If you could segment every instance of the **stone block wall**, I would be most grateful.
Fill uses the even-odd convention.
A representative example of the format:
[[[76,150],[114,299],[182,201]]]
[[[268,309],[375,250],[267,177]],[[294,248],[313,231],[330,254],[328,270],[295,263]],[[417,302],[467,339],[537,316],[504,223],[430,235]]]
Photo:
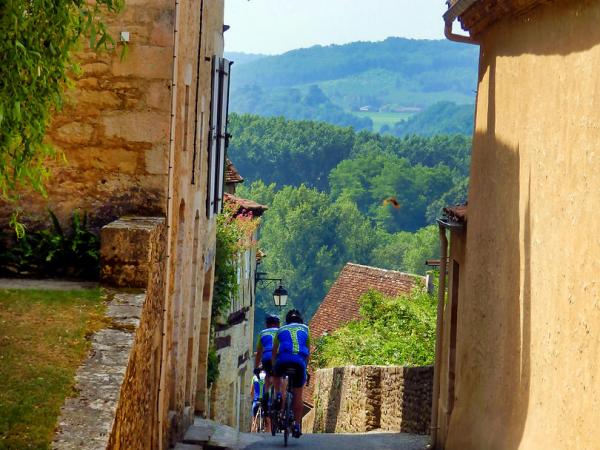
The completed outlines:
[[[102,234],[102,267],[103,281],[105,285],[109,280],[107,273],[112,273],[112,286],[133,286],[141,274],[146,276],[146,293],[139,324],[135,332],[134,344],[130,356],[121,390],[113,427],[107,449],[145,449],[158,447],[159,434],[158,411],[157,407],[161,368],[165,272],[164,268],[166,227],[164,218],[130,218],[120,220],[105,227]],[[128,249],[134,242],[138,252],[129,253]],[[119,256],[112,251],[117,245],[120,250]],[[138,270],[128,271],[124,269],[130,265]],[[137,254],[141,258],[133,258]],[[123,257],[129,258],[124,262]]]
[[[216,326],[215,340],[219,362],[219,379],[212,385],[210,404],[210,419],[243,431],[249,431],[250,427],[251,393],[253,370],[254,365],[252,347],[254,307],[248,307],[231,315],[230,317],[237,316],[235,322],[242,320],[238,323],[221,325]]]
[[[112,275],[103,279],[110,287],[104,288],[108,298],[107,314],[110,320],[108,326],[92,337],[92,350],[89,356],[76,375],[78,397],[67,399],[62,409],[53,448],[63,450],[71,449],[86,450],[105,449],[141,450],[158,448],[159,434],[158,409],[158,388],[160,380],[164,298],[164,262],[166,226],[164,218],[132,218],[120,220],[104,228],[102,234],[102,271]],[[131,286],[144,287],[145,291],[123,290],[118,288]],[[142,272],[146,279],[144,286],[138,286]],[[144,270],[125,270],[129,266],[140,267]],[[138,250],[131,253],[127,251],[132,245]],[[119,254],[115,249],[121,249],[124,253]],[[122,263],[125,257],[127,264]]]
[[[314,379],[314,409],[303,424],[306,432],[324,432],[328,433],[351,432],[365,432],[378,429],[389,431],[425,434],[429,433],[433,374],[433,367],[363,366],[350,366],[317,370]]]

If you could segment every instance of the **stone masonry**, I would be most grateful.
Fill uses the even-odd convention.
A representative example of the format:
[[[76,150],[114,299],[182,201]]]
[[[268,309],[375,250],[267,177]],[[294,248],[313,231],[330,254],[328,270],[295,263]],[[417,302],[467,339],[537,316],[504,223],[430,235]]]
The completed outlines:
[[[429,432],[431,409],[433,367],[365,366],[349,366],[335,368],[321,369],[316,372],[314,382],[314,408],[304,425],[307,432],[346,433],[366,432],[376,430],[425,434]]]

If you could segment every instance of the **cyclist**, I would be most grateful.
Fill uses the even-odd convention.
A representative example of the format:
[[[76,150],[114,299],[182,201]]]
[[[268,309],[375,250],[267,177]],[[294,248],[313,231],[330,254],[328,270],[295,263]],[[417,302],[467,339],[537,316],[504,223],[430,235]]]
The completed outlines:
[[[252,399],[252,427],[251,432],[257,432],[261,430],[256,429],[256,424],[254,420],[256,416],[260,402],[262,402],[264,395],[264,387],[266,375],[265,371],[261,371],[257,377],[256,373],[253,377],[253,381],[251,393]]]
[[[269,314],[265,317],[266,328],[260,332],[255,359],[255,367],[254,371],[255,375],[260,372],[260,365],[266,373],[265,392],[263,399],[263,408],[266,413],[268,410],[269,394],[271,385],[275,385],[275,390],[279,390],[279,378],[273,377],[272,358],[272,354],[273,342],[280,324],[280,320],[278,316]],[[270,424],[267,424],[268,429]]]
[[[294,309],[287,313],[286,318],[286,325],[282,326],[278,331],[273,344],[273,350],[272,354],[274,371],[275,375],[279,377],[285,375],[287,368],[295,368],[295,375],[288,380],[291,385],[293,396],[293,412],[295,420],[293,431],[293,436],[298,439],[301,434],[301,424],[303,408],[302,400],[303,396],[303,388],[306,381],[306,371],[310,350],[310,339],[308,326],[304,325],[302,317],[298,310]]]

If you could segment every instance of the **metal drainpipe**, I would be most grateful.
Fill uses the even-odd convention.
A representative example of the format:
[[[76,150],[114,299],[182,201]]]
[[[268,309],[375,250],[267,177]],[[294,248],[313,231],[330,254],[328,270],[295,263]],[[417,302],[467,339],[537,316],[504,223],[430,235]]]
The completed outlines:
[[[462,43],[476,45],[480,44],[472,38],[468,36],[461,35],[453,33],[452,30],[453,21],[446,21],[445,24],[444,33],[446,38],[451,41]]]
[[[435,450],[438,431],[438,415],[440,387],[440,370],[442,346],[443,322],[446,282],[446,273],[448,250],[448,241],[445,226],[439,223],[439,232],[441,252],[439,280],[436,331],[435,361],[434,370],[431,422],[431,449]]]
[[[159,436],[158,449],[163,450],[164,435],[163,431],[164,423],[168,418],[168,407],[164,406],[167,388],[167,380],[169,368],[167,364],[168,354],[167,344],[168,340],[168,308],[170,285],[170,277],[172,234],[174,228],[173,201],[175,179],[174,175],[175,157],[175,142],[176,120],[177,96],[178,56],[179,45],[178,40],[178,31],[180,15],[180,1],[176,0],[175,7],[172,84],[171,89],[171,114],[170,137],[168,160],[168,177],[166,207],[167,234],[166,251],[164,290],[164,301],[162,331],[162,352],[160,364],[160,375],[158,399],[158,417],[159,423],[158,432]]]

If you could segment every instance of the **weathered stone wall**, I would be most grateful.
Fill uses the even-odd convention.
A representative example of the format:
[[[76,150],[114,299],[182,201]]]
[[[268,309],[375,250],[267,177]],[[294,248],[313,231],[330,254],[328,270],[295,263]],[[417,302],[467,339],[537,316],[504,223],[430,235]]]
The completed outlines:
[[[156,448],[159,440],[157,407],[162,347],[165,269],[164,265],[166,228],[164,218],[130,218],[122,219],[103,228],[102,237],[102,265],[103,283],[121,287],[133,287],[143,273],[146,277],[146,296],[124,380],[120,394],[118,406],[108,448],[126,450]],[[134,270],[126,270],[133,266]]]
[[[253,314],[248,310],[244,312],[245,317],[242,323],[228,327],[216,332],[217,355],[219,359],[219,377],[212,387],[211,398],[210,419],[243,431],[249,431],[250,426],[251,402],[250,396],[253,364],[251,357],[252,326]]]
[[[135,340],[146,298],[144,292],[126,292],[106,289],[107,299],[107,315],[111,320],[111,325],[91,336],[91,350],[88,358],[79,369],[76,375],[76,397],[67,399],[62,407],[52,448],[56,450],[98,450],[107,448],[115,422],[115,418],[122,393],[121,387],[125,384],[125,376]],[[153,447],[132,446],[135,449]]]
[[[66,401],[59,420],[59,427],[54,447],[58,449],[96,449],[101,448],[135,450],[153,449],[158,447],[159,429],[157,404],[160,373],[164,299],[164,263],[166,227],[164,218],[125,218],[103,228],[102,235],[102,267],[104,284],[112,286],[107,292],[109,296],[108,316],[111,320],[109,327],[96,334],[92,339],[92,353],[77,374],[78,397]],[[112,289],[133,286],[146,288],[145,293],[131,293]]]
[[[242,431],[249,431],[251,423],[251,389],[254,364],[253,357],[253,331],[255,306],[254,301],[254,278],[256,267],[256,253],[254,249],[248,249],[241,257],[238,264],[238,280],[239,286],[237,298],[232,301],[228,317],[221,318],[215,326],[215,341],[219,363],[219,379],[212,385],[211,397],[210,418],[216,421],[233,427]]]
[[[115,54],[81,51],[79,58],[83,73],[75,82],[76,88],[70,92],[71,103],[55,117],[48,133],[49,140],[66,155],[66,161],[52,165],[47,198],[23,192],[24,215],[20,218],[27,222],[46,222],[49,207],[64,224],[74,209],[87,210],[93,228],[97,229],[124,215],[165,216],[166,230],[163,237],[164,255],[160,286],[153,281],[147,292],[158,292],[162,286],[164,302],[160,327],[139,330],[145,341],[150,339],[150,330],[161,333],[159,355],[151,355],[161,360],[154,368],[160,372],[160,387],[147,385],[148,395],[159,393],[156,406],[160,423],[159,436],[163,446],[176,441],[193,419],[194,413],[204,414],[207,408],[206,375],[215,248],[215,220],[207,218],[206,210],[212,74],[211,63],[214,56],[223,56],[223,28],[224,0],[192,0],[185,2],[165,0],[127,0],[123,13],[106,21],[117,41],[121,32],[129,32],[128,56],[121,60],[119,48]],[[131,235],[125,247],[103,245],[104,256],[115,263],[103,266],[103,280],[120,285],[126,279],[130,286],[145,286],[147,269],[142,253],[147,251]],[[143,413],[136,410],[140,393],[133,393],[132,408],[124,405],[122,432],[130,433],[125,416],[140,417]],[[13,205],[0,204],[0,228],[7,224]],[[134,363],[133,378],[146,376],[149,368]],[[158,320],[153,311],[151,320]]]
[[[93,226],[99,227],[125,214],[159,215],[165,213],[167,180],[167,160],[171,116],[171,83],[173,68],[173,36],[175,3],[162,0],[126,1],[126,8],[122,14],[108,19],[109,28],[118,41],[120,31],[130,31],[129,55],[121,61],[119,48],[114,54],[83,51],[77,56],[83,73],[75,82],[76,89],[69,91],[69,102],[63,111],[55,117],[47,134],[53,145],[64,152],[67,161],[53,164],[47,185],[48,198],[32,193],[26,194],[22,204],[26,205],[23,220],[47,221],[46,208],[52,209],[62,222],[66,222],[72,211],[77,208],[88,211]],[[6,217],[14,205],[0,203],[0,224],[7,224]]]
[[[600,312],[600,241],[597,236],[600,228],[600,76],[600,1],[547,1],[519,17],[501,16],[497,22],[477,35],[481,45],[475,131],[473,141],[464,263],[460,264],[455,345],[455,380],[441,386],[453,385],[452,410],[444,411],[446,401],[440,403],[440,422],[448,422],[445,450],[560,449],[599,449],[600,397],[600,361],[599,357]],[[503,8],[505,3],[529,3],[485,1]],[[444,345],[450,349],[451,340],[445,340]]]
[[[422,434],[428,434],[431,417],[433,370],[431,366],[424,367],[387,367],[381,369],[381,403],[380,428],[387,431],[398,431]]]
[[[429,430],[431,407],[431,396],[433,371],[432,367],[362,366],[350,366],[317,370],[314,379],[314,411],[304,423],[307,432],[365,432],[378,429],[390,431],[426,434]]]

